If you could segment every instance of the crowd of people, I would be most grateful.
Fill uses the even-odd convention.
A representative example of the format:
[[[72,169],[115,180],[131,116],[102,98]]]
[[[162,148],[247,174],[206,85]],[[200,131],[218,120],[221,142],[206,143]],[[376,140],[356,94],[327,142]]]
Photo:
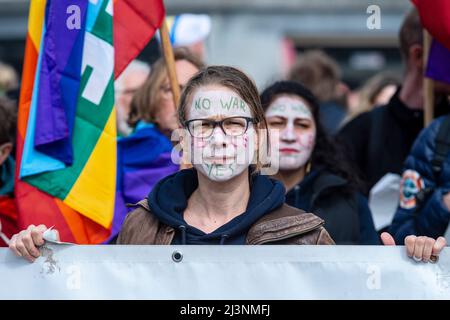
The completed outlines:
[[[450,137],[450,84],[438,83],[435,87],[435,121],[424,129],[424,98],[422,92],[424,77],[423,30],[418,13],[413,9],[403,21],[399,34],[399,46],[405,69],[401,81],[396,75],[381,73],[368,80],[357,92],[350,93],[341,79],[339,65],[323,51],[315,50],[302,54],[285,79],[280,79],[259,92],[252,80],[243,71],[227,66],[207,66],[199,55],[183,47],[174,50],[176,73],[182,94],[177,107],[174,102],[165,61],[162,57],[151,66],[139,61],[133,61],[115,83],[118,138],[117,142],[118,194],[115,213],[122,216],[114,227],[110,243],[125,244],[289,244],[387,245],[405,244],[408,255],[418,261],[434,261],[446,244],[445,236],[450,219]],[[30,226],[21,232],[15,224],[17,213],[14,207],[14,146],[15,118],[14,101],[5,97],[0,99],[0,236],[0,244],[7,245],[18,255],[33,261],[39,256],[38,246],[42,245],[47,226]],[[380,229],[375,227],[370,202],[370,191],[387,174],[396,174],[402,177],[398,187],[398,208],[392,215],[392,224]],[[192,168],[182,169],[173,160],[171,134],[180,128],[185,130],[180,142],[184,159],[188,159]],[[263,167],[277,164],[277,171],[270,176],[261,174]],[[138,179],[132,173],[137,167],[142,171]]]

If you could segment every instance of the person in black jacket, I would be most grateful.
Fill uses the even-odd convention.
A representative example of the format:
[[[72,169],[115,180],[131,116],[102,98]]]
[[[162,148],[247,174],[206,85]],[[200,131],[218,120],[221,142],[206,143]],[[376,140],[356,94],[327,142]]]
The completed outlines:
[[[378,107],[371,111],[360,115],[345,125],[338,134],[338,138],[344,143],[355,168],[363,181],[363,192],[368,195],[372,187],[384,176],[388,173],[401,175],[404,161],[409,153],[414,142],[423,127],[423,60],[423,30],[418,13],[415,9],[408,14],[403,23],[399,33],[400,49],[406,68],[402,85],[393,96],[387,105]],[[435,115],[439,116],[449,111],[447,98],[439,92],[435,93]]]
[[[325,227],[337,244],[379,244],[379,239],[375,230],[370,210],[366,198],[357,191],[357,179],[345,162],[339,149],[326,134],[319,120],[319,105],[312,93],[301,84],[289,81],[279,81],[267,88],[261,95],[262,103],[270,131],[271,143],[279,152],[279,172],[274,176],[283,182],[287,190],[286,203],[292,206],[308,211],[314,212],[325,221]]]

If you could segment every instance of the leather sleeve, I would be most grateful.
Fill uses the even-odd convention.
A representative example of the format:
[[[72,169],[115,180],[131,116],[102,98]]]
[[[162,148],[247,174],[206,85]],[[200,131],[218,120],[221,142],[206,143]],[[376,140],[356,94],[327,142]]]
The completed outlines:
[[[117,239],[116,244],[120,245],[131,244],[153,244],[155,241],[158,228],[155,224],[157,223],[156,219],[152,218],[145,209],[141,208],[137,208],[128,214],[126,217],[121,230]]]
[[[324,227],[322,227],[317,231],[319,234],[317,240],[316,245],[335,245],[335,243],[334,241]]]

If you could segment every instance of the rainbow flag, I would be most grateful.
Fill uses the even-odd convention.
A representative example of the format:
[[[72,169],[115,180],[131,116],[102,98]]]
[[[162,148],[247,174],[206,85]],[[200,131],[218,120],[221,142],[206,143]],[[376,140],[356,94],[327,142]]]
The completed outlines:
[[[126,66],[145,46],[159,27],[164,17],[164,8],[161,0],[144,1],[140,0],[73,0],[69,2],[58,0],[33,0],[30,5],[29,23],[19,106],[17,160],[15,195],[19,213],[19,226],[23,228],[30,224],[45,224],[59,229],[63,240],[79,243],[101,243],[110,236],[114,214],[117,172],[116,127],[114,101],[114,80]]]

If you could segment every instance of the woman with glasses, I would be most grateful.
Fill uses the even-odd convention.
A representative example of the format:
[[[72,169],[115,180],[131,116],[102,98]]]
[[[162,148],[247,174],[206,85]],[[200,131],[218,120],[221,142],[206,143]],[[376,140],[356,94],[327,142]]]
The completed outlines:
[[[316,214],[325,221],[325,227],[337,244],[379,244],[379,237],[375,230],[370,210],[366,198],[357,191],[358,181],[352,169],[346,164],[338,145],[327,136],[319,120],[319,105],[313,94],[301,84],[290,81],[280,81],[269,86],[261,95],[262,104],[271,134],[273,146],[277,146],[279,153],[279,170],[274,177],[282,181],[287,190],[286,203],[290,205]]]
[[[261,158],[267,147],[267,126],[257,90],[253,82],[243,73],[235,68],[223,66],[211,66],[197,73],[187,84],[180,99],[179,118],[185,129],[182,143],[184,154],[193,164],[193,168],[180,171],[159,181],[147,197],[138,204],[136,209],[128,215],[118,238],[118,244],[150,244],[154,245],[187,244],[305,244],[314,245],[334,243],[323,225],[324,221],[317,216],[289,206],[284,203],[285,189],[282,183],[259,173],[263,165]],[[43,244],[43,233],[47,228],[43,226],[32,226],[13,237],[10,247],[16,254],[32,261],[40,254],[36,247]],[[436,256],[445,244],[431,239],[427,244],[425,254],[421,253],[420,258],[426,257],[430,248]],[[414,249],[415,241],[408,246],[408,250]],[[385,239],[386,243],[391,244],[390,239]]]

